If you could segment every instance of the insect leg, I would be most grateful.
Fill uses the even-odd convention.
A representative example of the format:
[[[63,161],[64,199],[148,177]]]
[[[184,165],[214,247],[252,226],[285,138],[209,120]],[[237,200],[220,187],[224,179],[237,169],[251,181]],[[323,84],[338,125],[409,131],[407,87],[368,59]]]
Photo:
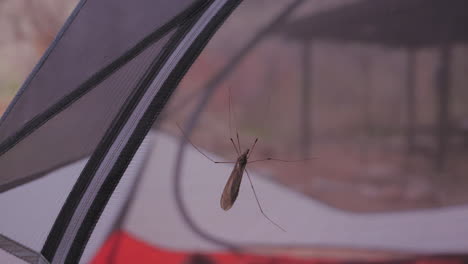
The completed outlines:
[[[186,135],[178,123],[176,123],[179,129],[186,140],[201,154],[214,163],[235,163],[238,161],[217,161],[213,159],[201,151],[196,145],[192,143],[188,137]]]
[[[271,161],[288,162],[302,162],[314,159],[316,158],[303,159],[295,160],[288,160],[272,158],[269,157],[269,158],[262,159],[250,161],[247,163],[251,163],[265,161]]]
[[[245,169],[245,171],[248,177],[252,190],[261,213],[263,214],[263,216],[273,224],[284,232],[286,232],[286,230],[284,229],[279,225],[269,218],[264,212],[262,208],[259,200],[253,185],[253,183],[251,179],[250,175],[247,169]]]

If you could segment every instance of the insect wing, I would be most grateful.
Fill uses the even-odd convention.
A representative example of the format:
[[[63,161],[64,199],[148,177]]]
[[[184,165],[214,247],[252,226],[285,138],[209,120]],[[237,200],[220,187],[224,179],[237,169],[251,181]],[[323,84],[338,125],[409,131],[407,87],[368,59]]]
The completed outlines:
[[[240,186],[245,168],[245,165],[241,165],[237,162],[224,188],[221,198],[220,202],[221,208],[225,210],[229,210],[233,205],[237,198],[239,192]]]

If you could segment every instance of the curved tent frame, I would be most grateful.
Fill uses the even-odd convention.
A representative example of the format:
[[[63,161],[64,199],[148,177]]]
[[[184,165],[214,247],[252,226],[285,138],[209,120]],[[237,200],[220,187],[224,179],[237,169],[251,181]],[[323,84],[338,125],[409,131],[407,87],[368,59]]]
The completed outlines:
[[[146,64],[134,66],[141,75],[129,89],[133,89],[124,98],[108,126],[103,129],[101,138],[99,133],[92,134],[99,140],[96,148],[77,148],[83,151],[67,157],[60,157],[46,167],[37,167],[34,173],[17,173],[16,177],[0,176],[0,191],[3,192],[41,177],[58,166],[69,163],[86,156],[91,155],[55,221],[41,252],[35,252],[8,238],[2,239],[0,246],[29,263],[52,263],[77,262],[80,258],[91,234],[103,210],[142,141],[185,73],[217,29],[241,1],[239,0],[226,0],[130,1],[103,1],[81,0],[52,44],[31,74],[3,116],[0,125],[0,163],[18,150],[29,139],[39,134],[42,128],[92,93],[93,89],[109,79],[126,65],[132,63],[139,64],[135,60],[146,60]],[[44,80],[44,72],[55,68],[50,64],[61,55],[58,67],[75,69],[85,66],[87,60],[97,59],[102,67],[79,82],[77,88],[67,86],[57,81]],[[75,54],[80,52],[70,39],[74,33],[82,41],[95,41],[101,39],[105,42],[108,36],[111,40],[108,47],[103,45],[104,55],[96,47],[94,57],[84,58],[83,64],[77,65],[78,61],[67,60],[66,52]],[[127,25],[114,25],[104,13],[109,12],[119,4],[128,9],[124,21],[135,21],[131,28]],[[147,26],[145,35],[140,35],[141,40],[136,42],[131,36],[134,31],[142,30],[143,26]],[[120,45],[119,38],[130,38],[127,48],[115,47]],[[27,100],[42,93],[45,95],[35,104]],[[143,24],[153,20],[162,20],[159,25],[151,27]],[[99,23],[92,19],[102,22],[104,29],[102,35],[92,33],[99,31]],[[143,9],[147,7],[146,13],[148,20],[139,21],[138,15],[143,17]],[[57,100],[46,99],[48,93],[57,94]],[[116,32],[107,32],[106,26],[113,28]],[[81,35],[78,29],[87,31],[88,35]],[[95,31],[92,27],[91,21],[97,23]],[[163,39],[164,45],[154,46]],[[73,141],[70,145],[63,148],[73,148]],[[17,123],[19,116],[24,118]],[[113,97],[108,92],[109,100]]]

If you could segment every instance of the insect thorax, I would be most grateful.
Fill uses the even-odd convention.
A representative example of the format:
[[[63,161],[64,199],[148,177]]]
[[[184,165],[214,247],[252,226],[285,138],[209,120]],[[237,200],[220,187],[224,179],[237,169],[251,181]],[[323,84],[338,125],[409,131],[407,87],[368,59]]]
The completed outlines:
[[[247,163],[249,151],[249,149],[246,150],[246,151],[239,156],[238,161],[239,165],[245,166]]]

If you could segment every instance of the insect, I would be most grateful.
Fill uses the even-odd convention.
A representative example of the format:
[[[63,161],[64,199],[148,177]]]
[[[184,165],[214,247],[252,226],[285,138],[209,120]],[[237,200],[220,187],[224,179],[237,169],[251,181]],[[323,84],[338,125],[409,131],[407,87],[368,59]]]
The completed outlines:
[[[286,230],[279,225],[266,215],[261,205],[252,182],[250,175],[246,167],[250,163],[265,161],[273,161],[290,162],[305,161],[303,160],[285,160],[272,158],[268,158],[249,161],[249,159],[259,138],[256,138],[251,147],[242,152],[238,133],[236,134],[237,138],[237,146],[231,136],[230,140],[238,156],[237,161],[216,161],[204,153],[195,145],[190,141],[183,131],[181,127],[177,124],[178,127],[189,143],[200,153],[215,164],[226,163],[231,163],[235,164],[233,169],[228,179],[221,196],[220,203],[221,208],[226,211],[231,209],[237,198],[244,173],[246,173],[251,187],[260,211],[264,217],[281,230],[285,232]]]
[[[255,198],[260,211],[265,218],[281,230],[285,232],[286,230],[279,225],[266,215],[261,205],[249,173],[247,169],[247,164],[256,162],[267,161],[293,162],[297,162],[309,160],[310,159],[294,160],[287,160],[272,158],[268,158],[249,161],[249,159],[258,141],[258,138],[255,139],[251,147],[243,151],[242,150],[238,132],[236,132],[237,146],[231,135],[230,140],[238,156],[237,161],[216,161],[207,155],[194,144],[190,140],[178,123],[178,128],[189,143],[201,154],[214,163],[218,164],[223,163],[228,163],[235,164],[233,169],[228,179],[221,196],[220,203],[221,208],[226,211],[232,208],[238,196],[244,172],[246,173]],[[231,132],[231,92],[229,88],[229,129]]]
[[[253,192],[259,208],[264,217],[273,224],[280,229],[285,232],[286,230],[272,220],[264,212],[259,200],[251,179],[249,172],[246,167],[248,163],[263,161],[272,160],[287,162],[293,162],[295,161],[284,160],[269,158],[249,161],[250,156],[258,141],[257,137],[251,147],[242,152],[239,138],[239,134],[237,134],[237,147],[232,137],[230,139],[238,156],[237,161],[217,161],[213,159],[204,153],[194,144],[189,140],[183,131],[181,127],[177,124],[180,130],[189,143],[200,153],[208,159],[217,164],[222,163],[235,163],[234,168],[231,173],[227,181],[221,196],[220,204],[222,209],[226,211],[230,209],[234,204],[237,198],[244,173],[245,172],[246,174]]]

